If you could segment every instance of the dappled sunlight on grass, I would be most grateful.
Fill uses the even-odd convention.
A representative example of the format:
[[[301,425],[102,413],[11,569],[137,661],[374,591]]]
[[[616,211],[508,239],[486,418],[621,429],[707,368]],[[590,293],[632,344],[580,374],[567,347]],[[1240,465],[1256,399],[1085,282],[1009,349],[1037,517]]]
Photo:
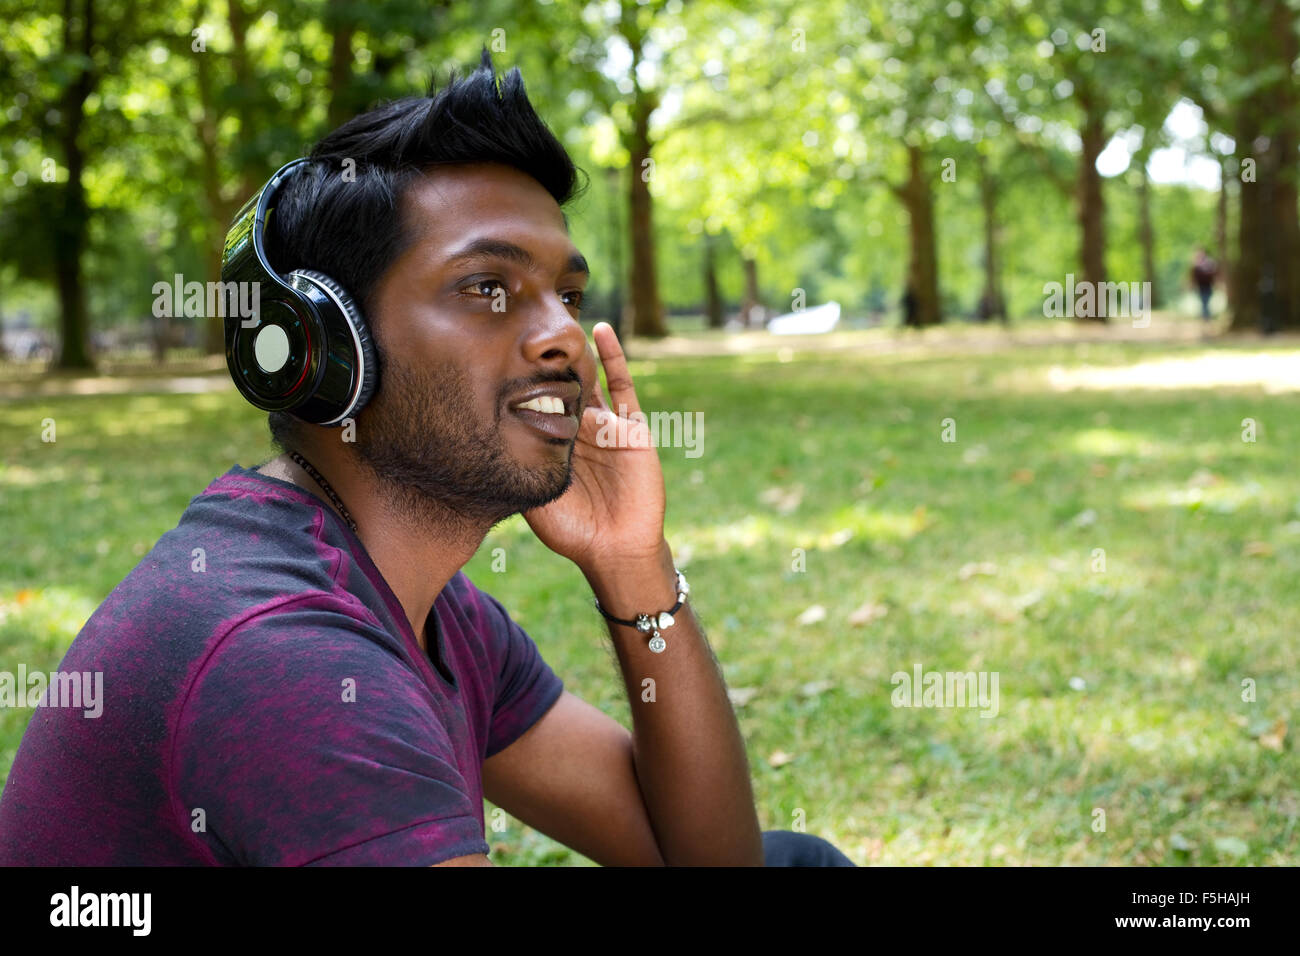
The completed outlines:
[[[1077,453],[1097,457],[1110,457],[1127,456],[1146,457],[1167,456],[1174,448],[1164,443],[1153,441],[1150,437],[1133,432],[1114,428],[1092,428],[1075,432],[1064,442],[1065,446]]]
[[[18,649],[35,646],[62,657],[67,636],[80,630],[102,598],[96,598],[82,590],[59,586],[0,590],[0,652],[7,658]]]
[[[1047,382],[1054,390],[1210,389],[1259,387],[1269,393],[1300,392],[1300,351],[1206,352],[1198,355],[1153,359],[1122,367],[1097,367],[1086,365],[1073,368],[1054,366],[1047,371]]]
[[[1155,508],[1184,508],[1193,512],[1202,508],[1212,513],[1228,515],[1243,511],[1283,509],[1300,502],[1300,494],[1294,484],[1275,478],[1262,480],[1246,477],[1235,481],[1201,468],[1182,482],[1148,482],[1125,490],[1119,499],[1123,507],[1138,511],[1145,511]]]
[[[684,527],[676,537],[696,557],[715,557],[763,546],[770,552],[790,551],[795,548],[831,551],[853,540],[870,541],[906,541],[924,529],[929,519],[924,511],[896,512],[874,509],[859,504],[839,511],[831,517],[811,523],[797,514],[785,517],[753,512],[738,519],[722,523]]]
[[[33,468],[22,465],[12,465],[0,464],[0,486],[19,487],[31,487],[48,483],[61,482],[70,476],[70,470],[60,465],[38,468]]]

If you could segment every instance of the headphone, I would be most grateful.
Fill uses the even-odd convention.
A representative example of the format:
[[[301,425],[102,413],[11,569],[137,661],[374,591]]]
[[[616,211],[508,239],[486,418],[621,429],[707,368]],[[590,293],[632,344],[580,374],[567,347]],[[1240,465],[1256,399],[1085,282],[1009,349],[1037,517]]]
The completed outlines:
[[[299,269],[282,276],[271,268],[263,248],[266,218],[273,210],[277,191],[309,158],[301,158],[282,166],[237,214],[225,238],[221,273],[222,283],[255,283],[257,308],[251,316],[240,316],[237,309],[225,309],[224,332],[227,365],[238,391],[259,410],[290,412],[308,423],[336,427],[361,410],[374,392],[378,375],[378,355],[361,311],[340,284],[319,271]],[[223,285],[223,289],[241,290],[243,285]],[[250,301],[238,291],[234,301]]]

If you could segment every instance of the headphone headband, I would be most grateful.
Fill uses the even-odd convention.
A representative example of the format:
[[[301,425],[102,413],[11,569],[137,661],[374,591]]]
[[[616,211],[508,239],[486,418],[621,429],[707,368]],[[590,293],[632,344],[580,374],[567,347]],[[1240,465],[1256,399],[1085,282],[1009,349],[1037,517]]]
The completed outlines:
[[[287,287],[289,286],[270,265],[265,253],[264,242],[265,222],[272,202],[282,184],[290,178],[294,171],[310,162],[309,158],[304,157],[291,161],[280,168],[270,179],[258,195],[258,203],[255,210],[252,234],[253,250],[258,262],[268,275]]]

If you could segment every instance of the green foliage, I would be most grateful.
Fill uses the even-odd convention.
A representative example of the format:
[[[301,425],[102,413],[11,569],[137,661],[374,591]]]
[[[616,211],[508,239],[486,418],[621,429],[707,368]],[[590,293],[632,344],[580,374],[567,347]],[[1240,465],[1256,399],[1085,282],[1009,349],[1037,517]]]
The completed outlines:
[[[1270,31],[1269,17],[1252,9],[1234,18],[1216,4],[993,0],[808,4],[708,2],[523,4],[497,0],[474,9],[406,0],[382,4],[277,1],[255,9],[226,0],[186,0],[178,7],[153,0],[135,5],[129,19],[116,7],[102,9],[92,66],[97,85],[85,107],[86,184],[94,242],[84,255],[94,325],[137,321],[149,288],[179,271],[208,279],[230,215],[272,168],[303,151],[338,120],[382,99],[424,92],[431,79],[470,69],[486,44],[502,71],[519,65],[535,101],[592,179],[592,192],[571,215],[575,236],[594,266],[592,300],[601,307],[626,276],[626,138],[636,95],[660,104],[651,117],[661,290],[669,309],[697,307],[703,295],[703,235],[720,236],[718,271],[724,296],[734,307],[742,293],[741,256],[755,257],[764,297],[779,310],[802,288],[811,304],[834,297],[856,315],[897,302],[907,261],[906,220],[889,188],[904,179],[904,142],[921,142],[936,178],[943,160],[955,162],[956,179],[934,182],[940,282],[951,313],[972,312],[984,282],[977,160],[981,156],[998,185],[1003,285],[1014,315],[1040,311],[1043,284],[1078,268],[1078,240],[1073,195],[1081,96],[1104,98],[1107,133],[1138,130],[1143,157],[1161,143],[1160,123],[1180,95],[1205,108],[1212,130],[1228,132],[1233,105],[1277,81],[1276,66],[1251,57],[1252,39]],[[49,233],[67,172],[59,152],[59,98],[87,59],[63,47],[61,13],[7,0],[0,7],[10,27],[0,67],[7,123],[0,132],[1,303],[31,298],[15,283],[50,280]],[[1174,283],[1184,270],[1188,233],[1211,234],[1214,206],[1200,189],[1161,187],[1155,227],[1161,281]],[[1107,181],[1109,264],[1121,280],[1142,279],[1130,185]],[[631,76],[628,43],[643,42],[644,70]],[[339,37],[350,54],[340,74],[332,57]],[[46,159],[57,162],[56,184],[40,177]],[[1090,48],[1097,29],[1105,30],[1105,53]],[[45,297],[41,318],[52,325],[54,299]]]

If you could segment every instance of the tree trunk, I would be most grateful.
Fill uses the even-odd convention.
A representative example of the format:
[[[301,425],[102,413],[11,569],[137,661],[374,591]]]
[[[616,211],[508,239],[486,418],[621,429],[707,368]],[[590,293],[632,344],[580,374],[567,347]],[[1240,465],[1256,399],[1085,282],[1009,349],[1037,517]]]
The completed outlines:
[[[998,197],[998,183],[988,169],[986,156],[978,154],[979,185],[984,228],[984,285],[979,308],[980,319],[987,321],[996,316],[1005,325],[1008,320],[1007,311],[1000,280],[1000,256],[998,245],[997,205]]]
[[[1268,262],[1273,280],[1273,321],[1267,331],[1297,328],[1300,324],[1297,307],[1300,303],[1300,269],[1298,265],[1300,246],[1300,223],[1297,219],[1297,193],[1293,177],[1295,140],[1289,129],[1277,131],[1270,143],[1271,202],[1266,206],[1270,236]]]
[[[937,260],[931,182],[924,172],[923,155],[919,147],[908,145],[909,177],[901,192],[901,197],[909,216],[909,262],[906,288],[912,300],[904,320],[918,327],[938,324],[943,321],[939,293]]]
[[[1234,331],[1260,331],[1267,333],[1300,327],[1300,221],[1297,217],[1296,149],[1300,134],[1294,114],[1299,98],[1289,69],[1285,69],[1273,83],[1254,92],[1237,110],[1239,157],[1256,161],[1254,182],[1242,181],[1237,262],[1233,277],[1234,304],[1230,328]],[[1286,3],[1275,0],[1266,9],[1271,22],[1266,47],[1259,52],[1266,62],[1289,64],[1296,58],[1297,48]]]
[[[716,270],[716,237],[705,232],[703,241],[704,261],[705,309],[707,328],[714,329],[723,327],[725,320],[723,303],[720,295]]]
[[[195,132],[200,144],[200,178],[209,212],[204,249],[207,281],[220,281],[224,239],[238,206],[223,195],[221,172],[218,163],[220,152],[218,129],[222,118],[217,109],[212,91],[211,58],[204,53],[193,57],[200,112],[195,124]],[[219,315],[208,315],[205,320],[203,340],[206,354],[224,354],[224,319]],[[182,97],[179,90],[173,90],[173,98],[179,114]],[[206,4],[200,4],[196,17],[201,22],[206,13]]]
[[[74,0],[64,0],[63,27],[63,46],[66,54],[84,57],[76,77],[68,83],[61,98],[62,126],[60,138],[68,171],[68,179],[63,194],[64,204],[55,231],[55,279],[60,308],[61,341],[56,367],[67,370],[93,370],[94,366],[88,346],[88,320],[81,266],[87,239],[89,214],[83,184],[85,158],[79,141],[84,118],[84,106],[96,83],[89,60],[93,49],[94,0],[83,0],[79,18],[74,7]],[[74,38],[73,23],[79,19],[81,28],[80,38]]]
[[[1254,178],[1242,179],[1238,190],[1239,206],[1237,251],[1230,277],[1233,306],[1229,330],[1237,332],[1257,331],[1261,325],[1260,301],[1263,239],[1261,235],[1261,184],[1258,180],[1263,171],[1257,165]],[[1255,161],[1252,154],[1259,132],[1257,117],[1257,103],[1253,97],[1240,107],[1237,113],[1236,152],[1240,163]]]
[[[1228,242],[1228,191],[1229,173],[1226,162],[1221,159],[1221,184],[1217,199],[1216,224],[1216,255],[1220,271],[1219,281],[1226,294],[1229,311],[1234,307],[1234,293],[1232,277],[1235,265],[1231,263]]]
[[[633,123],[629,146],[631,160],[629,198],[630,220],[631,268],[630,285],[634,335],[660,337],[668,335],[657,283],[657,269],[652,202],[648,184],[652,162],[648,122],[655,105],[647,98],[641,95],[632,103]]]
[[[355,15],[349,13],[352,0],[329,0],[327,26],[332,30],[329,81],[330,98],[328,116],[330,126],[335,129],[352,115],[353,106],[349,98],[353,58],[352,43],[355,30]]]
[[[1138,237],[1142,252],[1144,279],[1149,285],[1149,302],[1143,303],[1143,308],[1154,309],[1159,301],[1159,296],[1155,260],[1154,235],[1151,217],[1150,186],[1146,168],[1147,156],[1141,153],[1134,160],[1138,175]]]
[[[766,314],[766,306],[762,299],[759,283],[756,259],[751,256],[743,256],[742,261],[744,280],[744,292],[741,310],[741,319],[743,327],[747,329],[754,326],[763,327],[763,319]]]
[[[1097,159],[1106,146],[1103,108],[1091,94],[1085,92],[1079,99],[1085,111],[1085,120],[1081,131],[1082,147],[1078,177],[1077,215],[1080,227],[1082,279],[1091,283],[1095,294],[1100,295],[1102,283],[1106,281],[1104,221],[1104,200],[1101,177],[1096,167]],[[1081,320],[1107,322],[1107,316],[1097,314],[1093,316],[1080,316]],[[1101,313],[1103,309],[1097,308],[1094,312]]]
[[[1298,208],[1296,151],[1298,138],[1296,112],[1298,100],[1292,66],[1298,56],[1293,14],[1285,0],[1274,0],[1271,7],[1272,39],[1277,44],[1275,62],[1283,68],[1273,90],[1273,107],[1270,113],[1273,128],[1270,140],[1271,165],[1275,178],[1274,198],[1270,207],[1277,239],[1274,261],[1277,301],[1277,328],[1290,330],[1300,328],[1300,212]]]
[[[620,201],[619,192],[619,170],[612,166],[605,169],[607,183],[609,246],[613,265],[609,298],[609,320],[626,353],[628,349],[624,334],[624,320],[623,289],[624,267],[622,249],[620,218],[618,213]]]

